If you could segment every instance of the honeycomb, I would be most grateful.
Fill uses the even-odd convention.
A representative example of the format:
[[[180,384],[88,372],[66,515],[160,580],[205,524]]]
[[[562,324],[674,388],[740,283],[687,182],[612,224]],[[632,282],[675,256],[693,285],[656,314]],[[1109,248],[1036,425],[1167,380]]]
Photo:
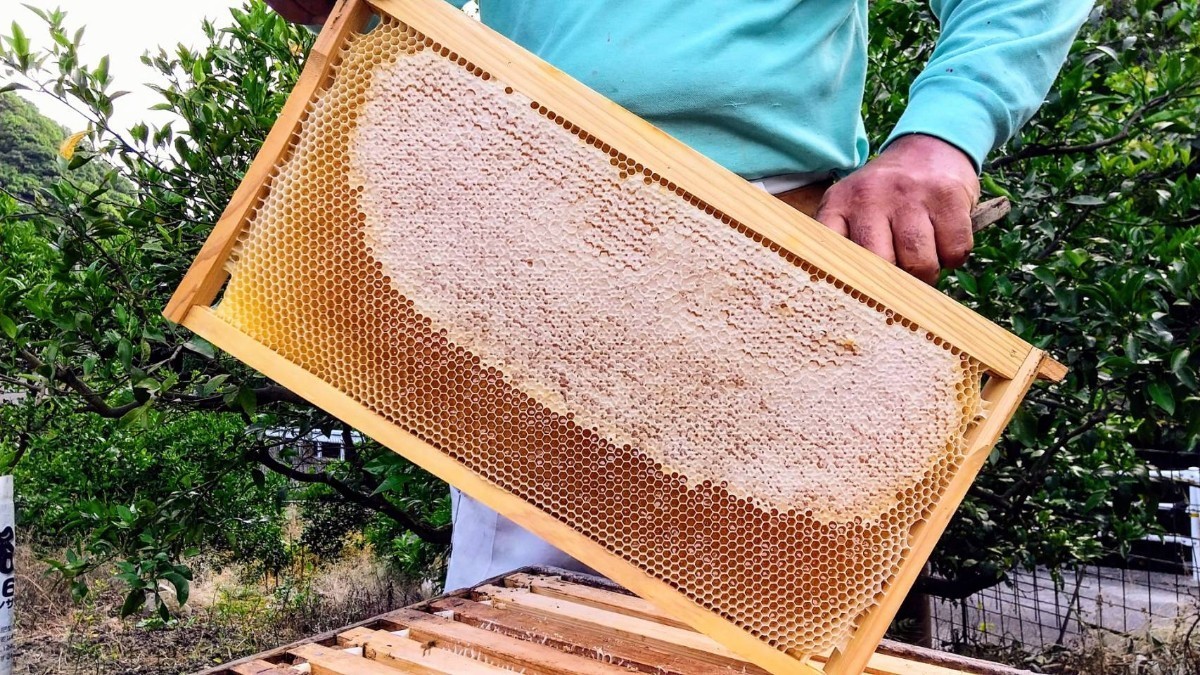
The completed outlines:
[[[346,42],[328,85],[315,96],[228,259],[230,279],[215,314],[394,424],[776,648],[800,657],[843,645],[894,577],[907,552],[912,528],[928,516],[964,457],[966,433],[980,414],[981,365],[893,312],[844,285],[398,20],[385,17],[379,26]]]

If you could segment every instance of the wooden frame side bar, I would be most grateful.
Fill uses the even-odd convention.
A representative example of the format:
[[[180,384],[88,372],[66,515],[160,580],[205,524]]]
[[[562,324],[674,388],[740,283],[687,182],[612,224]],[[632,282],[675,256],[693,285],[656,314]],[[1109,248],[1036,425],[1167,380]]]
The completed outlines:
[[[524,49],[476,21],[470,20],[441,0],[368,0],[375,8],[410,25],[503,82],[545,106],[709,204],[787,250],[979,360],[991,371],[1006,378],[1014,378],[1032,345],[776,199],[560,71],[528,54]]]
[[[918,577],[924,565],[986,460],[991,449],[998,440],[1041,370],[1045,352],[1032,348],[1013,379],[991,378],[985,386],[982,395],[985,402],[990,403],[983,421],[970,432],[966,457],[928,518],[914,526],[909,552],[895,578],[878,604],[861,617],[855,633],[846,647],[833,655],[825,665],[827,675],[857,675],[863,671],[870,657],[882,640],[890,623]]]
[[[193,307],[183,319],[183,325],[278,383],[505,516],[577,559],[584,560],[593,568],[701,632],[713,636],[719,636],[722,643],[747,660],[773,673],[820,673],[817,669],[772,647],[743,629],[700,606],[666,583],[651,576],[607,549],[509,492],[478,475],[429,444],[397,428],[390,422],[299,366],[284,359],[263,345],[218,317],[208,307]]]
[[[283,109],[229,203],[164,310],[163,315],[174,323],[181,323],[192,306],[211,306],[227,277],[224,265],[246,223],[248,216],[265,194],[271,174],[291,149],[294,136],[314,95],[325,85],[335,63],[337,54],[350,34],[362,30],[374,12],[364,0],[339,0],[314,44],[301,74]]]

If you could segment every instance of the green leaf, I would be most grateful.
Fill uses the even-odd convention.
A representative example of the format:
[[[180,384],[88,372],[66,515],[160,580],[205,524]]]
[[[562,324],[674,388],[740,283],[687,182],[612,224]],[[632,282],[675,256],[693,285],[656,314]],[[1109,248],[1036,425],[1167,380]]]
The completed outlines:
[[[1078,248],[1063,251],[1063,254],[1074,267],[1079,268],[1090,259],[1090,254],[1085,250]]]
[[[133,588],[127,595],[120,610],[120,617],[123,618],[130,616],[138,612],[145,602],[145,592],[140,588]]]
[[[175,590],[178,603],[182,606],[187,602],[190,591],[189,581],[182,575],[177,572],[168,572],[163,574],[163,578],[170,582]]]
[[[253,415],[256,410],[256,395],[252,388],[247,387],[243,387],[238,390],[235,401],[248,415]]]
[[[150,416],[152,402],[147,402],[146,404],[140,405],[126,412],[118,421],[119,428],[131,428],[136,427],[145,428],[149,428]]]
[[[1188,360],[1190,356],[1190,349],[1185,348],[1176,351],[1172,356],[1170,363],[1170,368],[1173,373],[1182,380],[1186,370]]]
[[[204,339],[198,337],[194,337],[183,346],[191,351],[210,359],[215,358],[215,351],[213,345]]]
[[[1175,400],[1170,386],[1162,382],[1153,382],[1148,386],[1148,391],[1155,404],[1169,415],[1173,415],[1175,411]]]
[[[1066,200],[1066,203],[1079,206],[1099,206],[1104,204],[1107,202],[1102,198],[1090,195],[1076,195]]]
[[[76,578],[71,581],[70,590],[72,600],[77,603],[82,602],[87,596],[89,592],[89,588],[85,580],[81,578]]]
[[[998,196],[1003,196],[1015,201],[1015,198],[1011,192],[998,184],[990,174],[983,174],[980,179],[981,187],[988,193]]]
[[[28,70],[30,62],[29,50],[30,46],[28,39],[19,25],[14,21],[11,25],[11,34],[8,40],[13,49],[13,51],[22,72]]]
[[[133,346],[131,342],[125,338],[121,338],[118,342],[117,349],[118,358],[121,364],[127,371],[131,369],[132,363]]]
[[[16,339],[18,329],[16,323],[11,318],[4,314],[0,313],[0,329],[9,339]]]
[[[125,523],[132,523],[135,519],[134,515],[130,508],[123,505],[117,505],[115,509],[119,519]]]
[[[100,59],[98,64],[93,73],[93,77],[102,85],[108,84],[110,59],[107,54]]]

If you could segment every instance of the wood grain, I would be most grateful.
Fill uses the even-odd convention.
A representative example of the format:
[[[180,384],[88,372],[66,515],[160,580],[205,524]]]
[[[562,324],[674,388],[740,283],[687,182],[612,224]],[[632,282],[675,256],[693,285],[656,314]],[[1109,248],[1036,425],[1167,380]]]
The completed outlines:
[[[364,656],[368,659],[385,665],[397,671],[408,673],[420,673],[454,675],[500,675],[513,672],[503,668],[485,663],[469,656],[457,654],[442,648],[434,641],[419,642],[410,638],[395,635],[386,631],[375,631],[374,635],[363,645]]]
[[[336,647],[329,647],[316,644],[306,644],[290,649],[289,653],[308,662],[311,675],[397,675],[397,670],[346,651]],[[431,673],[438,675],[437,671],[414,671],[424,673]]]
[[[519,639],[427,613],[413,610],[401,610],[387,614],[387,620],[408,630],[411,638],[420,642],[434,642],[440,646],[466,652],[476,652],[486,657],[489,662],[499,664],[532,675],[558,675],[564,673],[580,675],[618,675],[629,671],[600,661],[564,652],[546,645]]]
[[[652,603],[636,596],[630,596],[536,575],[516,574],[505,577],[505,585],[512,588],[524,588],[534,593],[556,599],[567,600],[581,604],[659,623],[665,625],[686,628],[690,627],[661,611]]]
[[[514,589],[491,586],[482,586],[475,589],[476,593],[492,601],[494,606],[503,609],[514,609],[550,619],[562,624],[610,631],[620,638],[653,647],[658,650],[682,655],[726,667],[737,667],[744,662],[734,653],[709,636],[687,629],[664,625],[653,621],[614,612],[563,599],[559,599],[533,593],[526,589]]]
[[[508,610],[461,598],[447,598],[431,602],[431,609],[452,612],[456,621],[517,638],[532,639],[566,652],[590,658],[600,658],[615,665],[657,675],[766,675],[766,671],[744,662],[735,668],[720,666],[674,652],[659,650],[646,644],[626,640],[606,629],[563,624],[555,620],[526,612]]]
[[[254,660],[232,666],[230,670],[237,675],[300,675],[300,671],[286,665],[281,665],[272,663],[262,660]]]

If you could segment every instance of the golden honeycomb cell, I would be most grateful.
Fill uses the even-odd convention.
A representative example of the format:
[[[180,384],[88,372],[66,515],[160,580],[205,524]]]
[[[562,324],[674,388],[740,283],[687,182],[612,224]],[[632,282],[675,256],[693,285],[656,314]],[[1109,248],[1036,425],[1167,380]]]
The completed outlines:
[[[350,38],[327,88],[319,92],[227,262],[231,277],[216,311],[217,316],[385,418],[776,648],[804,656],[844,644],[856,622],[894,578],[914,525],[927,516],[964,457],[965,435],[979,414],[982,367],[873,300],[868,300],[539,103],[397,20],[386,18],[375,30]]]

